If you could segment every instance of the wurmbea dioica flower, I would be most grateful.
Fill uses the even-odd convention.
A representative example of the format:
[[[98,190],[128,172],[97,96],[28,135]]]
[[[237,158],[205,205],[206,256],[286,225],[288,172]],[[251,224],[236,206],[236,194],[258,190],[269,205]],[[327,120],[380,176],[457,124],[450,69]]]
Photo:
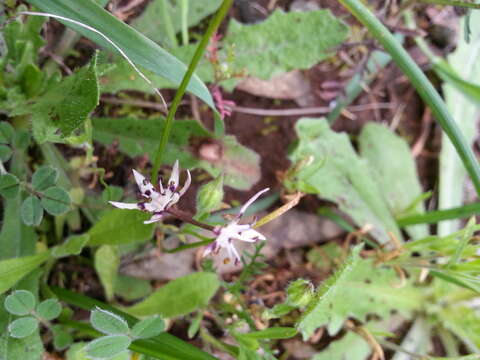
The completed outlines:
[[[227,263],[233,258],[236,266],[240,261],[240,257],[233,243],[233,240],[239,240],[247,242],[255,242],[258,240],[266,240],[265,236],[252,228],[255,224],[255,219],[253,222],[245,224],[238,224],[241,218],[249,206],[263,194],[269,190],[269,187],[258,192],[243,205],[237,216],[229,223],[223,226],[216,226],[213,231],[217,238],[210,244],[206,248],[202,256],[206,256],[212,253],[217,254],[220,252],[221,248],[226,248],[228,255],[224,262]]]
[[[165,188],[162,186],[162,179],[159,180],[158,189],[141,174],[135,170],[132,170],[137,184],[142,196],[147,199],[147,200],[136,203],[128,203],[109,201],[109,203],[118,208],[123,209],[132,209],[145,211],[153,214],[151,218],[143,223],[148,224],[153,223],[161,220],[164,212],[170,207],[178,202],[180,198],[187,190],[191,183],[191,176],[189,171],[187,169],[187,179],[183,187],[179,191],[179,165],[177,160],[174,164],[170,178]]]

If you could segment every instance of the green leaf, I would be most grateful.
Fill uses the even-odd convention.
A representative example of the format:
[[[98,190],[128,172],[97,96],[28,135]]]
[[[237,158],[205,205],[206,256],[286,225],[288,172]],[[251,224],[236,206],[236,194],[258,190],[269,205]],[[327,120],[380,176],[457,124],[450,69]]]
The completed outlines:
[[[132,26],[146,36],[158,43],[163,43],[172,48],[174,44],[169,41],[168,35],[169,31],[166,21],[167,18],[171,22],[173,33],[178,33],[181,29],[181,15],[180,2],[183,0],[175,0],[171,1],[165,0],[155,0],[149,3],[147,7],[139,17],[135,18],[132,22]],[[219,7],[221,0],[187,0],[188,8],[188,16],[187,27],[191,27],[198,24],[202,19],[211,14]]]
[[[332,342],[323,350],[312,358],[312,360],[328,360],[337,359],[360,360],[367,360],[371,352],[370,345],[360,336],[353,332],[349,332],[340,339]]]
[[[0,175],[0,195],[1,195],[8,199],[12,199],[16,197],[18,195],[20,187],[19,184],[19,180],[15,175],[9,174],[3,174],[5,175]]]
[[[214,136],[199,125],[197,121],[187,120],[180,120],[175,123],[163,158],[165,163],[173,164],[177,158],[183,168],[202,168],[214,177],[225,174],[224,180],[225,184],[240,190],[247,190],[260,179],[259,156],[253,151],[239,144],[234,136],[225,136],[214,141],[207,139]],[[158,144],[158,134],[162,133],[165,122],[163,118],[146,119],[124,118],[95,118],[93,122],[94,128],[93,135],[95,140],[103,144],[108,145],[118,141],[120,150],[131,156],[141,156],[147,153],[153,160]],[[214,158],[209,161],[196,158],[191,151],[191,141],[197,141],[211,148]]]
[[[5,162],[6,162],[11,158],[12,154],[12,149],[8,146],[1,144],[0,145],[0,161]]]
[[[14,129],[11,125],[10,123],[3,121],[1,122],[0,123],[0,143],[3,144],[10,144],[13,138],[15,130]]]
[[[123,244],[143,242],[149,239],[153,236],[154,224],[146,225],[142,222],[150,218],[149,214],[138,211],[130,211],[118,209],[114,209],[105,213],[100,219],[89,231],[90,240],[88,244],[91,246],[106,245],[118,245]]]
[[[294,190],[316,194],[321,198],[335,202],[339,206],[340,210],[348,214],[359,227],[369,224],[373,227],[370,234],[382,244],[390,241],[389,231],[393,233],[398,239],[402,239],[400,232],[384,198],[381,194],[380,188],[374,180],[365,160],[358,157],[346,134],[334,133],[324,118],[301,118],[296,125],[296,129],[299,139],[298,145],[290,157],[295,173],[286,185]]]
[[[60,304],[57,299],[52,298],[50,299],[45,300],[38,305],[36,309],[37,314],[42,318],[49,321],[55,319],[60,315],[62,308]]]
[[[439,320],[445,328],[451,331],[466,344],[470,351],[477,353],[480,351],[480,318],[475,310],[469,307],[458,304],[446,307],[442,307],[437,314]]]
[[[35,190],[40,191],[46,190],[48,188],[55,185],[58,179],[59,174],[57,170],[51,166],[45,164],[36,170],[32,177],[32,185]]]
[[[70,208],[71,200],[70,196],[67,191],[62,188],[55,186],[53,186],[44,191],[41,200],[41,204],[46,211],[52,215],[57,216],[61,215],[67,212]]]
[[[154,159],[158,144],[159,135],[163,132],[165,124],[165,118],[140,119],[132,118],[95,118],[93,121],[93,139],[103,144],[109,145],[118,140],[120,150],[132,157],[148,154],[150,159]],[[210,133],[201,127],[197,121],[191,120],[181,120],[175,122],[166,148],[166,152],[163,157],[165,162],[172,164],[178,159],[183,168],[190,168],[199,166],[198,161],[190,151],[190,139],[194,137],[200,139],[210,137]]]
[[[0,295],[9,289],[25,276],[37,268],[43,263],[50,257],[50,251],[46,251],[35,255],[16,258],[0,261]]]
[[[29,314],[35,307],[36,301],[35,297],[30,291],[22,290],[16,290],[11,294],[6,297],[4,305],[7,311],[12,314],[21,316]]]
[[[113,335],[128,334],[129,330],[129,327],[127,323],[124,319],[117,315],[108,311],[98,308],[91,312],[90,321],[93,327],[97,330],[105,334],[109,335]]]
[[[77,235],[71,236],[62,244],[53,248],[52,251],[52,255],[56,258],[60,258],[72,255],[79,255],[90,239],[90,236],[87,234],[83,234],[81,235]]]
[[[30,335],[21,339],[10,337],[6,328],[4,332],[0,337],[0,359],[5,360],[15,359],[30,360],[37,360],[41,358],[45,351],[40,337],[38,331],[35,331]]]
[[[131,333],[133,337],[138,338],[145,339],[157,336],[162,332],[163,332],[165,328],[165,324],[162,318],[155,316],[150,317],[136,323],[132,329]]]
[[[127,301],[131,301],[146,297],[148,295],[152,292],[152,286],[148,280],[127,276],[119,275],[115,284],[115,294],[121,297]]]
[[[297,334],[297,330],[295,328],[285,327],[273,327],[258,331],[256,331],[240,335],[243,337],[254,339],[285,339],[293,337]]]
[[[209,301],[217,291],[220,285],[217,275],[212,273],[202,272],[198,272],[171,281],[167,284],[155,292],[143,301],[125,310],[129,313],[138,316],[148,316],[158,314],[164,318],[168,318],[185,315],[205,306],[208,305]]]
[[[205,213],[209,213],[216,210],[219,208],[224,196],[223,183],[223,175],[220,175],[215,179],[201,186],[197,193],[197,212],[200,214]]]
[[[439,193],[438,206],[439,210],[462,206],[464,197],[464,183],[466,179],[467,173],[463,164],[447,135],[442,133],[439,171]],[[456,49],[447,58],[448,66],[462,78],[476,84],[480,84],[480,56],[478,50],[480,46],[480,15],[479,11],[473,11],[471,15],[472,42],[468,45],[460,34]],[[447,107],[469,146],[472,146],[477,133],[476,121],[470,120],[478,117],[478,102],[473,101],[459,90],[455,83],[446,82],[442,87]],[[445,236],[459,229],[461,225],[459,220],[451,220],[438,223],[438,235]]]
[[[390,210],[394,217],[397,217],[406,211],[422,194],[422,190],[416,168],[416,165],[406,141],[397,135],[385,126],[373,123],[369,123],[364,126],[358,139],[362,158],[367,160],[372,176],[376,181]],[[406,228],[412,238],[420,238],[429,235],[429,230],[427,226],[423,225]],[[411,211],[417,213],[422,213],[425,211],[423,203],[418,203]]]
[[[31,106],[32,118],[33,134],[38,143],[42,143],[46,141],[62,141],[62,137],[68,136],[83,124],[90,113],[97,105],[99,101],[99,92],[97,75],[96,70],[96,55],[89,65],[83,67],[72,75],[67,77],[63,78],[61,82],[50,87],[49,91],[43,95],[39,101]],[[57,135],[58,128],[61,130],[61,136]]]
[[[131,342],[130,337],[123,335],[111,335],[99,338],[89,343],[86,347],[86,351],[89,356],[95,358],[109,358],[114,356],[126,350],[130,346]]]
[[[135,63],[169,80],[178,86],[186,72],[186,66],[155,43],[124,23],[90,0],[85,0],[80,4],[75,0],[70,0],[59,2],[55,0],[27,0],[33,5],[46,12],[66,17],[90,26],[99,31],[124,51],[127,56]],[[207,88],[195,74],[190,81],[187,90],[206,102],[211,108],[215,109],[213,100]],[[64,22],[65,25],[72,28],[81,34],[89,38],[98,44],[112,51],[117,52],[115,48],[100,35],[68,22]]]
[[[348,33],[348,27],[327,10],[323,10],[303,12],[284,12],[277,10],[270,15],[266,20],[258,24],[250,25],[244,25],[232,19],[229,24],[227,35],[224,40],[223,47],[227,48],[232,47],[234,54],[234,66],[236,70],[247,69],[249,75],[264,79],[269,79],[273,76],[295,69],[307,69],[332,55],[335,47],[339,45],[345,40]],[[325,34],[322,36],[314,36],[314,34]]]
[[[94,263],[95,269],[99,277],[101,283],[105,291],[106,297],[110,302],[113,298],[115,285],[117,279],[120,262],[120,255],[118,250],[116,246],[103,245],[95,252]]]
[[[20,212],[23,222],[27,225],[31,226],[33,225],[38,226],[43,218],[43,209],[40,200],[36,196],[32,195],[24,200],[21,207]]]
[[[54,325],[53,327],[52,325],[53,340],[53,344],[55,349],[59,351],[65,350],[67,348],[73,343],[73,339],[72,335],[68,332],[68,328],[64,326],[60,325]]]
[[[18,319],[14,321],[9,324],[8,329],[10,336],[16,338],[24,338],[28,336],[33,334],[35,330],[37,330],[38,326],[38,322],[32,315],[27,317],[23,317]]]
[[[421,307],[424,301],[422,293],[409,282],[401,287],[397,286],[400,281],[394,269],[374,265],[373,259],[362,259],[360,255],[361,245],[355,247],[341,268],[333,275],[318,287],[314,298],[297,324],[297,327],[305,339],[309,338],[317,328],[326,325],[329,334],[334,335],[340,330],[345,320],[350,316],[364,322],[368,314],[372,314],[382,317],[390,317],[390,312],[394,310],[406,315]]]

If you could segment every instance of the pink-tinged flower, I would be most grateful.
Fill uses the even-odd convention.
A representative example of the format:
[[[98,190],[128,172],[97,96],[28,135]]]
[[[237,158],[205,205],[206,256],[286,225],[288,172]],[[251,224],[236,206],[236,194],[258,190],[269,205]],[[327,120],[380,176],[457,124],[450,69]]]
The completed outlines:
[[[237,104],[233,101],[228,100],[224,99],[219,86],[218,85],[214,85],[212,89],[212,94],[216,105],[219,111],[222,120],[227,116],[231,115],[233,111],[233,107]]]
[[[187,179],[183,187],[179,191],[179,165],[177,160],[174,164],[170,178],[165,188],[162,186],[162,179],[159,180],[158,189],[157,189],[141,174],[135,170],[132,170],[137,184],[141,194],[147,200],[136,203],[128,203],[109,201],[109,203],[116,207],[121,209],[140,210],[152,213],[152,217],[143,223],[148,224],[153,223],[161,220],[164,213],[167,209],[178,202],[180,198],[187,190],[191,183],[191,176],[189,171],[187,169]]]
[[[238,224],[241,218],[249,206],[263,194],[269,190],[269,187],[258,192],[243,205],[238,215],[229,223],[223,226],[216,226],[213,230],[216,236],[215,241],[208,245],[204,251],[203,256],[206,256],[210,254],[218,254],[222,248],[226,249],[228,256],[224,262],[227,263],[233,258],[236,266],[240,261],[240,257],[233,243],[234,240],[238,240],[248,242],[255,242],[258,240],[266,240],[265,236],[264,236],[253,228],[255,221],[247,224]]]

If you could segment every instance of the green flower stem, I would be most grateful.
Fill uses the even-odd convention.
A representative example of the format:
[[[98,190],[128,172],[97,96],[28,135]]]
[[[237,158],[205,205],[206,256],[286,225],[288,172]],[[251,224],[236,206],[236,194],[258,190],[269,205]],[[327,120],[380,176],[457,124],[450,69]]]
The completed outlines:
[[[175,114],[192,76],[199,62],[202,57],[211,37],[218,27],[226,15],[232,4],[233,0],[224,0],[222,4],[210,23],[196,50],[192,59],[173,100],[166,119],[165,125],[156,154],[151,175],[152,183],[156,184],[158,179],[158,174],[162,161],[163,154],[167,145],[174,119]]]
[[[480,211],[480,203],[473,203],[465,206],[454,208],[444,210],[432,211],[421,214],[412,215],[399,218],[397,221],[398,225],[402,227],[419,224],[432,224],[440,222],[438,221],[457,219],[462,218],[466,218],[470,216],[478,214]]]
[[[474,154],[447,108],[441,97],[418,66],[403,47],[399,43],[390,32],[378,19],[373,13],[366,8],[360,0],[339,0],[341,4],[345,7],[364,25],[392,57],[395,62],[404,73],[408,77],[419,94],[425,102],[431,109],[433,114],[440,125],[450,139],[471,178],[477,193],[480,197],[480,168]]]

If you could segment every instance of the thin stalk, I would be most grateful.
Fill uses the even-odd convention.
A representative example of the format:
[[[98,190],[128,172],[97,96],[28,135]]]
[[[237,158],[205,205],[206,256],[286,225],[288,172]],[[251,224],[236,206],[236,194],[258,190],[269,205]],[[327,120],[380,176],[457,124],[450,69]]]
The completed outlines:
[[[192,215],[182,211],[178,209],[175,209],[169,208],[166,212],[183,221],[194,225],[207,230],[212,231],[214,230],[214,226],[203,223],[193,219]]]
[[[182,41],[182,45],[187,45],[189,42],[188,23],[188,19],[189,1],[187,0],[181,0],[181,27]]]
[[[473,152],[448,110],[444,102],[436,90],[422,71],[407,52],[384,25],[379,21],[377,17],[358,0],[339,0],[341,4],[349,10],[372,34],[392,57],[395,62],[412,83],[421,97],[430,108],[436,119],[451,141],[471,178],[477,193],[480,197],[480,167]]]
[[[422,3],[431,4],[444,5],[449,6],[460,7],[476,9],[480,9],[480,4],[466,2],[462,1],[450,0],[415,0]]]
[[[159,170],[162,162],[162,157],[166,147],[173,124],[175,114],[192,76],[199,62],[202,57],[211,37],[218,27],[226,15],[232,4],[233,0],[224,0],[222,4],[210,23],[196,50],[192,59],[173,100],[166,119],[165,127],[162,134],[156,154],[152,170],[151,176],[153,184],[157,183]]]
[[[402,227],[419,224],[431,224],[438,223],[439,221],[455,219],[464,218],[474,215],[478,214],[480,211],[480,203],[475,203],[463,206],[444,210],[432,211],[421,214],[411,215],[399,218],[397,222],[400,227]]]

